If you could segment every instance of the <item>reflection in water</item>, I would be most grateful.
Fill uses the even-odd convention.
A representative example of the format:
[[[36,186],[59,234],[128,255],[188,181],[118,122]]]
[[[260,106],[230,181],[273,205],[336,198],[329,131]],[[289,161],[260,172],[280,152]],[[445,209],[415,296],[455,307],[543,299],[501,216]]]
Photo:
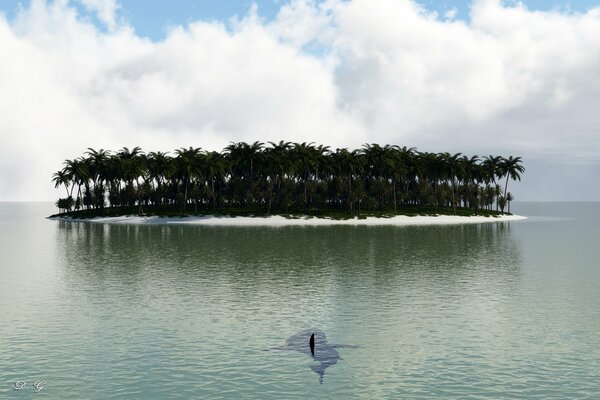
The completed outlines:
[[[457,368],[445,355],[451,348],[462,348],[468,354],[476,354],[496,341],[492,333],[510,329],[506,324],[507,304],[520,278],[521,252],[519,242],[511,235],[510,224],[459,225],[432,227],[206,227],[183,225],[117,225],[58,222],[56,235],[61,256],[63,279],[73,301],[88,312],[83,326],[99,345],[93,357],[136,370],[136,364],[126,363],[114,354],[146,354],[152,349],[153,364],[161,360],[185,370],[185,366],[196,365],[201,376],[203,393],[215,394],[233,382],[251,385],[265,370],[283,378],[288,371],[304,371],[293,363],[306,362],[289,355],[265,357],[260,350],[273,347],[298,330],[320,325],[329,333],[334,343],[361,343],[361,349],[352,352],[352,361],[336,366],[336,378],[327,380],[330,385],[360,384],[371,388],[374,378],[395,382],[387,391],[405,394],[395,386],[405,380],[415,379],[426,370],[433,374]],[[361,371],[360,365],[370,366],[368,375]],[[305,381],[300,376],[292,379],[297,385]]]
[[[197,227],[185,225],[176,226],[118,225],[62,222],[58,223],[58,245],[65,250],[61,254],[73,265],[98,268],[121,266],[124,274],[131,274],[150,265],[169,269],[171,273],[235,277],[239,273],[239,278],[246,281],[269,276],[275,282],[285,280],[287,276],[310,276],[309,281],[316,282],[315,275],[336,274],[342,279],[368,274],[385,277],[382,283],[391,283],[389,278],[398,278],[415,268],[433,270],[449,278],[478,271],[487,266],[492,267],[498,274],[513,275],[519,264],[520,250],[518,243],[511,237],[509,224],[460,225],[437,227],[348,227],[344,226],[264,228],[258,227]]]
[[[45,381],[45,395],[58,399],[269,398],[594,398],[600,390],[600,300],[597,238],[600,214],[597,204],[562,205],[524,205],[541,215],[567,217],[543,222],[417,227],[202,227],[186,225],[108,225],[50,221],[43,219],[53,206],[0,204],[0,273],[0,383],[0,399],[22,397],[23,392],[12,390],[16,381]],[[322,385],[317,384],[313,370],[320,371],[337,359],[333,357],[322,364],[300,352],[264,351],[282,345],[286,339],[315,326],[327,333],[328,343],[360,344],[359,348],[337,353],[345,359],[329,369]]]
[[[229,287],[232,296],[242,297],[252,296],[262,290],[283,296],[296,292],[312,292],[322,290],[376,290],[369,296],[376,296],[381,291],[399,289],[423,282],[422,288],[433,295],[466,294],[473,285],[484,285],[489,290],[507,290],[518,276],[520,250],[517,242],[510,237],[510,225],[494,224],[412,228],[376,227],[313,227],[263,228],[121,225],[109,225],[61,222],[57,236],[72,273],[85,281],[106,275],[139,286],[141,279],[155,280],[155,274],[180,285],[196,282],[223,290]],[[444,292],[433,293],[438,288]]]
[[[267,228],[174,226],[118,225],[59,222],[57,239],[66,262],[68,277],[80,283],[111,287],[116,279],[130,291],[165,289],[170,287],[176,296],[195,294],[230,301],[250,301],[268,293],[272,302],[305,296],[337,302],[361,293],[373,300],[384,298],[391,301],[387,306],[397,303],[398,298],[408,294],[441,298],[482,296],[487,298],[507,295],[518,278],[521,251],[517,241],[510,236],[510,224],[459,225],[435,227],[299,227]]]

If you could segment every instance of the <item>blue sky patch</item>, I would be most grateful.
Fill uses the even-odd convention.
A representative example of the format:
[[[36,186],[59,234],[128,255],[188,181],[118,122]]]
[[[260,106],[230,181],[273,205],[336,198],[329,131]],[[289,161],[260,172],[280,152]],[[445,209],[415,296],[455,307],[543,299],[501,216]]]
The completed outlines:
[[[226,22],[231,18],[235,16],[241,17],[247,14],[253,4],[257,4],[259,16],[266,21],[272,20],[277,14],[280,7],[288,2],[284,0],[226,0],[222,1],[206,0],[150,1],[144,0],[119,0],[121,6],[118,12],[118,17],[123,18],[134,27],[138,35],[148,37],[156,41],[163,39],[171,26],[184,25],[197,20],[214,20]],[[575,0],[567,1],[527,0],[522,2],[531,10],[559,10],[563,12],[582,12],[600,5],[600,0]],[[457,19],[468,20],[471,1],[463,0],[422,0],[418,2],[426,8],[437,12],[441,18],[452,16]],[[0,10],[6,14],[9,20],[15,17],[20,7],[26,8],[30,5],[30,0],[3,0],[0,6]],[[71,1],[79,10],[81,15],[91,19],[104,32],[106,28],[94,15],[90,15],[78,2]],[[506,0],[505,4],[515,4],[516,0]]]

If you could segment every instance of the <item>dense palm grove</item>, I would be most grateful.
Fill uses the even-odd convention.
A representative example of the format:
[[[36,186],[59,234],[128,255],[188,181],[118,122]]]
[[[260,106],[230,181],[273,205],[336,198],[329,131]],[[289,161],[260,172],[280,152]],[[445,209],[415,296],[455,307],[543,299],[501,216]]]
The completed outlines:
[[[351,214],[367,211],[397,212],[412,207],[424,207],[437,211],[454,212],[458,209],[481,210],[503,210],[508,205],[510,213],[511,194],[508,190],[509,179],[519,179],[524,171],[521,157],[479,156],[468,157],[461,154],[419,152],[412,148],[388,145],[366,144],[357,150],[335,149],[311,143],[232,143],[221,152],[209,151],[191,147],[175,150],[173,155],[161,152],[144,153],[139,147],[122,149],[116,152],[89,149],[82,157],[64,162],[64,168],[53,175],[55,186],[64,188],[67,195],[56,203],[60,211],[102,209],[107,206],[143,212],[145,208],[174,209],[183,212],[196,212],[219,209],[242,210],[259,210],[267,214],[329,210],[339,210]]]

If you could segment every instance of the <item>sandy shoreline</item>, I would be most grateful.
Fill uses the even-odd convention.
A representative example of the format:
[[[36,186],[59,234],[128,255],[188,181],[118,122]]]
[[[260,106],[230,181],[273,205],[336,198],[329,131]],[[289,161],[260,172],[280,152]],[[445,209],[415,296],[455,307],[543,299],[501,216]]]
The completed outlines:
[[[258,217],[203,216],[171,217],[147,216],[149,217],[133,216],[107,217],[99,217],[84,219],[79,219],[64,217],[53,217],[48,219],[78,222],[121,224],[188,224],[212,226],[322,226],[335,225],[400,226],[445,225],[503,222],[523,220],[528,217],[516,215],[505,215],[497,217],[473,216],[460,216],[440,215],[438,216],[399,216],[376,218],[378,217],[368,217],[364,219],[352,218],[354,219],[338,220],[312,217],[292,218],[286,218],[282,216]]]

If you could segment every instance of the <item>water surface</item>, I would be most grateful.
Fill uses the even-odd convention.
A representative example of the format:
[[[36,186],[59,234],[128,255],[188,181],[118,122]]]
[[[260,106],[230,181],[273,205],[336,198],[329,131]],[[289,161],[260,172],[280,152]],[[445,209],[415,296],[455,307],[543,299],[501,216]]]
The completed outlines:
[[[51,203],[0,203],[0,398],[112,399],[217,398],[520,398],[595,398],[600,392],[600,288],[599,245],[600,203],[518,203],[513,211],[532,217],[526,221],[433,227],[351,226],[311,227],[206,227],[183,225],[114,225],[51,221],[42,218],[53,212]],[[263,350],[284,345],[286,338],[312,326],[323,330],[331,342],[360,345],[359,349],[338,349],[343,359],[327,369],[321,385],[310,358],[298,352],[271,352]],[[35,394],[30,386],[14,391],[16,381],[32,382],[45,380],[44,391]]]

